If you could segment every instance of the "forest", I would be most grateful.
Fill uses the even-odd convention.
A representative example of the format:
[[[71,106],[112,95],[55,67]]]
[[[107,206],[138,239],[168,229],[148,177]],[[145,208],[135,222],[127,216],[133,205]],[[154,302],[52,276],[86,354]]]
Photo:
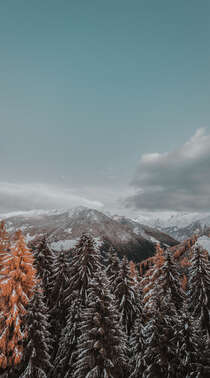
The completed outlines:
[[[19,378],[159,378],[210,377],[210,265],[208,253],[195,243],[181,265],[174,257],[180,252],[161,248],[157,246],[155,255],[143,270],[125,257],[119,259],[117,251],[110,248],[107,254],[101,254],[92,237],[88,234],[83,234],[75,247],[69,251],[54,252],[48,244],[46,237],[33,241],[27,246],[21,231],[17,231],[15,237],[10,238],[2,221],[0,228],[0,377]]]

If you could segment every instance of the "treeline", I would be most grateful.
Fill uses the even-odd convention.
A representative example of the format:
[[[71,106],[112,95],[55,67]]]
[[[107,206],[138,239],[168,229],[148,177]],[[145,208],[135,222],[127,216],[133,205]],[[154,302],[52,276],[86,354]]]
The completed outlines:
[[[55,253],[49,246],[45,238],[27,247],[21,232],[17,233],[15,239],[11,241],[2,222],[0,229],[0,376],[12,378],[111,378],[206,377],[210,377],[210,265],[207,252],[197,246],[192,247],[188,263],[182,268],[175,262],[170,251],[157,248],[156,254],[149,269],[145,272],[144,276],[140,276],[134,264],[130,264],[125,257],[120,261],[116,251],[110,250],[104,261],[92,238],[83,234],[73,251]]]

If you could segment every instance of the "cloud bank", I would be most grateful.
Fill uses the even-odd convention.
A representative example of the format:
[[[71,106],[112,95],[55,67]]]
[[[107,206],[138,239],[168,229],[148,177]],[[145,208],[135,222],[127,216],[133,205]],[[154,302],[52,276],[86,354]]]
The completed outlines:
[[[41,209],[45,210],[54,209],[58,209],[62,208],[66,209],[71,208],[75,206],[85,206],[98,209],[102,208],[103,204],[99,201],[90,200],[84,197],[77,194],[71,190],[54,186],[47,185],[34,183],[35,184],[19,184],[4,182],[0,182],[0,214],[5,213],[12,211],[25,211],[35,209]]]
[[[146,154],[141,157],[137,171],[131,184],[136,189],[136,193],[125,200],[126,206],[137,209],[143,209],[151,211],[163,211],[167,210],[182,211],[210,211],[210,135],[207,135],[205,129],[202,128],[197,130],[193,136],[177,150],[171,152]]]

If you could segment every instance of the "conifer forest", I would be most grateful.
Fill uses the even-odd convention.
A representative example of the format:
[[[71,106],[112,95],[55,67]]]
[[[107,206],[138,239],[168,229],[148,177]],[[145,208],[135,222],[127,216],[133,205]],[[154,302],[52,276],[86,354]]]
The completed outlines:
[[[178,264],[169,250],[157,247],[155,255],[143,270],[138,265],[128,261],[126,257],[119,259],[117,251],[110,249],[107,254],[102,254],[89,234],[83,234],[75,247],[68,252],[55,252],[48,246],[46,238],[37,240],[27,245],[21,232],[17,231],[15,237],[11,240],[2,221],[0,229],[0,301],[1,305],[0,326],[0,377],[19,378],[159,378],[210,377],[210,264],[207,252],[198,245],[193,246],[184,264]]]

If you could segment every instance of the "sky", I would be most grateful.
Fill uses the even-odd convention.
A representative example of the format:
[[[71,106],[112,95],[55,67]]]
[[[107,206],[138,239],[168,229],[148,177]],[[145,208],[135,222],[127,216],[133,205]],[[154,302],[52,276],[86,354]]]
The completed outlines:
[[[115,211],[210,211],[210,176],[209,172],[210,158],[210,4],[209,0],[179,0],[175,1],[161,0],[105,0],[68,0],[22,1],[8,0],[0,2],[0,42],[1,48],[0,71],[0,159],[1,165],[0,188],[0,212],[44,208],[67,208],[79,205]]]

